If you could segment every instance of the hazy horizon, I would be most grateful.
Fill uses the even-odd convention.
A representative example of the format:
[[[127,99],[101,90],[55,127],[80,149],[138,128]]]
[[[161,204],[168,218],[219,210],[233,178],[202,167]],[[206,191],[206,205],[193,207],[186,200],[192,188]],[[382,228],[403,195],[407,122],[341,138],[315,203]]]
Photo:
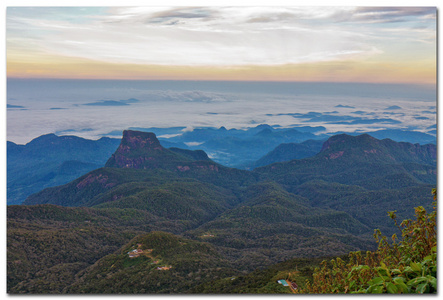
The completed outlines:
[[[15,79],[9,78],[8,85],[7,140],[23,144],[41,135],[49,133],[77,135],[85,138],[96,139],[106,135],[110,132],[127,129],[131,127],[165,127],[183,126],[189,129],[197,127],[221,127],[242,129],[256,126],[260,124],[279,125],[284,127],[297,126],[325,126],[327,132],[343,131],[348,132],[399,128],[426,132],[436,121],[436,90],[431,86],[418,86],[391,84],[342,83],[258,82],[174,81],[79,80]]]

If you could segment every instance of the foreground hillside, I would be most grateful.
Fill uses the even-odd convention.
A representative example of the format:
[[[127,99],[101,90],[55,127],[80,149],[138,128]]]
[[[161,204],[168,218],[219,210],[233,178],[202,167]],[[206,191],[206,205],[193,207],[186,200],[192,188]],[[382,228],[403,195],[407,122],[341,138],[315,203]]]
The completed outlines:
[[[117,293],[186,293],[197,284],[233,275],[239,272],[232,268],[231,264],[218,253],[214,247],[209,244],[182,238],[169,233],[161,232],[150,232],[152,233],[137,236],[115,253],[105,256],[92,266],[80,273],[73,285],[66,290],[67,293]]]
[[[319,153],[309,158],[278,163],[248,171],[224,167],[210,160],[203,151],[164,148],[153,133],[125,131],[121,143],[102,168],[94,170],[62,186],[49,188],[28,197],[23,206],[8,206],[8,291],[12,293],[116,292],[113,282],[131,279],[134,289],[124,289],[128,293],[179,293],[199,291],[191,288],[219,277],[242,274],[293,258],[309,258],[342,255],[351,251],[376,249],[372,234],[375,227],[389,234],[396,230],[386,217],[387,211],[397,210],[400,218],[412,217],[412,208],[421,204],[429,209],[431,196],[429,192],[436,182],[436,148],[430,144],[423,146],[376,139],[366,135],[356,136],[338,135],[327,140]],[[151,264],[156,256],[130,259],[126,256],[129,248],[139,244],[142,250],[155,249],[141,240],[129,242],[139,235],[155,240],[164,238],[175,245],[188,245],[192,248],[178,247],[177,251],[156,253],[170,265],[183,263],[187,268],[156,271]],[[157,289],[141,279],[147,277],[153,277],[154,283],[165,287]],[[142,270],[147,274],[138,281],[135,270]],[[194,255],[192,249],[209,256]],[[164,232],[149,235],[153,231]]]
[[[8,272],[7,281],[9,293],[62,293],[64,288],[73,283],[77,273],[91,265],[104,256],[114,252],[138,234],[154,230],[164,230],[172,232],[183,231],[179,224],[157,218],[146,212],[131,210],[120,210],[116,209],[100,210],[89,208],[67,208],[51,205],[39,205],[35,206],[8,206],[7,241],[7,260]]]

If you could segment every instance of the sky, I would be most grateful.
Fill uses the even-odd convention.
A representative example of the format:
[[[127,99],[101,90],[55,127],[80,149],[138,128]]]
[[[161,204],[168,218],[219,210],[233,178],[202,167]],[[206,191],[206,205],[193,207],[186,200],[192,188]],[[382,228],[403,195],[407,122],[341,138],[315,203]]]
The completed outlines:
[[[368,7],[336,6],[330,7],[250,6],[238,7],[234,6],[148,7],[19,7],[9,6],[6,11],[7,78],[32,78],[185,80],[297,81],[397,83],[436,84],[436,7]]]

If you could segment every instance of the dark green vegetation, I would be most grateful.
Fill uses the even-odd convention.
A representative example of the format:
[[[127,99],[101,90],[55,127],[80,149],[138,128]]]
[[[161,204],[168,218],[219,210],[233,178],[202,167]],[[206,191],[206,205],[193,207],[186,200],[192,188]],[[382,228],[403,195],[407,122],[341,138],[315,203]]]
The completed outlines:
[[[9,293],[62,293],[66,287],[74,282],[76,274],[91,265],[104,256],[115,252],[124,244],[131,240],[135,235],[153,230],[164,230],[172,232],[183,232],[183,224],[162,219],[140,210],[119,209],[68,208],[51,205],[38,205],[36,206],[8,206],[8,233],[7,240],[8,244],[7,259],[8,275],[7,280]]]
[[[433,190],[435,200],[433,210],[430,214],[421,206],[415,208],[415,220],[405,220],[398,225],[395,211],[388,213],[401,231],[401,238],[400,242],[394,234],[391,241],[377,229],[374,235],[379,244],[377,251],[368,252],[364,256],[359,252],[350,253],[346,262],[339,258],[328,262],[323,260],[321,268],[316,268],[311,282],[307,282],[306,288],[300,289],[299,293],[371,293],[375,294],[386,293],[396,294],[409,293],[437,293],[437,256],[436,191]]]
[[[433,211],[429,213],[422,207],[415,207],[415,219],[408,220],[398,223],[396,211],[388,213],[401,233],[401,240],[394,234],[391,240],[381,234],[381,230],[376,230],[374,236],[378,244],[377,250],[372,252],[368,251],[364,254],[359,251],[338,257],[302,259],[296,258],[244,275],[216,280],[201,284],[191,291],[198,293],[213,293],[217,294],[238,293],[294,293],[303,294],[366,293],[437,293],[437,288],[436,269],[437,271],[436,250],[437,239],[436,234],[436,202],[434,202]],[[283,279],[296,284],[298,289],[292,290],[276,282]],[[436,199],[436,191],[434,190],[434,199]]]
[[[205,283],[200,284],[190,290],[193,293],[221,294],[289,294],[293,293],[289,287],[286,287],[278,283],[278,280],[289,280],[296,283],[300,287],[304,287],[306,280],[312,280],[312,274],[314,270],[325,258],[294,258],[283,262],[269,266],[263,269],[258,269],[247,274],[243,274],[210,281]]]
[[[283,291],[277,283],[251,286],[231,286],[243,281],[229,280],[255,270],[297,257],[301,268],[307,267],[296,279],[309,278],[309,260],[320,257],[342,255],[351,251],[377,249],[372,237],[374,227],[391,233],[396,228],[385,221],[387,211],[396,209],[402,218],[411,217],[411,208],[420,204],[428,208],[431,202],[427,196],[436,179],[436,147],[432,144],[423,146],[376,139],[366,135],[357,136],[339,135],[327,140],[318,154],[308,158],[273,164],[250,171],[228,168],[211,161],[203,152],[163,148],[153,133],[125,131],[120,145],[104,167],[90,172],[62,186],[48,188],[27,198],[24,206],[8,206],[8,292],[56,293],[69,292],[110,293],[119,292],[130,293],[157,292],[162,293],[217,292],[274,292]],[[155,270],[151,264],[154,258],[147,256],[127,258],[127,250],[136,243],[155,250],[151,253],[172,266],[171,270]],[[284,274],[277,269],[257,271],[257,276],[267,280]],[[248,275],[243,279],[248,282],[256,275]],[[152,243],[163,241],[157,244],[158,253]],[[215,280],[214,286],[204,285]],[[115,282],[122,282],[118,289]]]
[[[151,293],[188,293],[196,284],[230,276],[237,273],[230,263],[220,255],[212,245],[183,238],[165,232],[152,232],[148,234],[138,236],[120,250],[104,257],[91,266],[80,273],[75,283],[67,289],[67,293]],[[131,258],[127,253],[138,248],[144,251],[137,257]]]

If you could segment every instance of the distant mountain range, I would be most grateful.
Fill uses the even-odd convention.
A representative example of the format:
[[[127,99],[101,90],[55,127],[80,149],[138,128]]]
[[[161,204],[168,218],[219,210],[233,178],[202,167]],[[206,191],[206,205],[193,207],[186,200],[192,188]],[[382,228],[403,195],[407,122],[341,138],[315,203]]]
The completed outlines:
[[[57,136],[53,134],[49,134],[38,137],[25,145],[18,145],[12,142],[7,141],[7,190],[8,204],[20,204],[30,195],[47,187],[60,185],[70,181],[81,175],[104,165],[108,157],[113,153],[120,143],[119,139],[103,138],[96,141],[84,139],[74,136]]]
[[[289,160],[308,158],[306,157],[311,157],[319,153],[322,148],[324,141],[322,140],[308,140],[301,143],[283,143],[278,146],[273,150],[255,162],[251,168],[254,168],[263,166],[278,162],[291,161]]]
[[[204,284],[216,279],[230,278],[289,259],[341,255],[350,251],[374,249],[373,229],[380,228],[386,235],[397,231],[385,213],[395,209],[400,219],[410,217],[416,205],[431,206],[431,189],[436,185],[436,145],[423,145],[377,139],[367,134],[356,136],[341,134],[328,138],[315,155],[314,150],[305,158],[273,163],[250,171],[230,168],[213,161],[202,151],[163,147],[154,133],[125,130],[121,141],[108,156],[102,167],[92,170],[61,186],[50,187],[29,196],[23,205],[8,206],[8,291],[15,292],[63,293],[67,292],[110,293],[120,290],[129,293],[157,292],[162,293],[178,293],[209,289]],[[139,248],[151,254],[129,259],[128,252]],[[272,135],[273,131],[266,127],[255,134],[261,137]],[[299,144],[308,147],[320,147],[316,140]],[[39,140],[51,141],[59,137],[48,136]],[[26,147],[9,144],[17,151]],[[112,140],[103,138],[102,143],[113,144]],[[171,266],[165,270],[156,268]]]
[[[214,161],[225,166],[251,170],[257,167],[279,162],[305,158],[313,156],[320,151],[322,145],[331,135],[321,134],[326,128],[306,126],[302,127],[284,128],[264,124],[246,130],[219,128],[197,128],[191,131],[184,131],[185,127],[157,128],[134,128],[138,131],[151,131],[156,133],[162,146],[186,156],[193,152],[185,152],[185,150],[202,150],[191,155],[209,156]],[[109,157],[118,147],[121,139],[109,138],[102,138],[96,141],[84,139],[74,136],[57,136],[53,134],[48,134],[37,138],[25,145],[20,145],[7,141],[7,164],[8,174],[7,178],[8,204],[20,204],[30,195],[48,187],[64,184],[90,171],[103,166]],[[436,144],[436,137],[422,132],[402,130],[382,130],[368,133],[379,139],[389,138],[396,141],[424,144],[432,143]],[[111,134],[121,136],[121,132],[114,132]]]

